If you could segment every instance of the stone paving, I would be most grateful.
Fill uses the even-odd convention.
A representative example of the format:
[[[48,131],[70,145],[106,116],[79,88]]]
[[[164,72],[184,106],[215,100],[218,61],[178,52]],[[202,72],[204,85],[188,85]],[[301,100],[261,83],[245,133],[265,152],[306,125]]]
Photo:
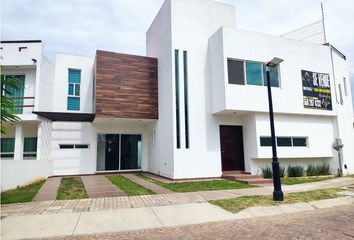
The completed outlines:
[[[81,176],[82,181],[86,190],[86,191],[90,198],[113,197],[125,196],[126,194],[116,186],[111,183],[104,175],[90,175],[88,176]]]
[[[61,177],[50,177],[52,178],[48,178],[42,186],[34,198],[33,201],[42,201],[55,200],[56,198],[57,192],[61,182]]]
[[[272,194],[274,188],[270,187],[260,187],[256,188],[238,189],[206,191],[198,192],[178,193],[132,196],[95,198],[76,200],[64,200],[37,202],[10,204],[5,204],[1,205],[1,218],[11,215],[27,215],[53,213],[76,212],[86,212],[126,208],[134,208],[160,206],[206,202],[212,200],[233,198],[235,197],[257,195],[263,195]],[[283,186],[284,193],[307,191],[324,188],[339,187],[354,184],[354,178],[338,178],[334,179],[319,182],[287,186]]]
[[[173,192],[156,184],[149,181],[143,179],[139,177],[134,174],[123,174],[121,175],[140,185],[158,194],[162,194],[171,193]]]
[[[237,239],[248,239],[252,240],[263,239],[334,239],[338,240],[343,239],[354,239],[354,227],[353,223],[354,215],[354,205],[344,206],[291,214],[264,217],[242,220],[224,221],[200,224],[175,227],[151,229],[134,231],[97,234],[50,238],[45,239],[60,240],[79,240],[101,239],[110,240],[117,239],[121,240],[136,239],[156,240],[163,239],[196,239],[213,240],[218,239],[222,240]]]

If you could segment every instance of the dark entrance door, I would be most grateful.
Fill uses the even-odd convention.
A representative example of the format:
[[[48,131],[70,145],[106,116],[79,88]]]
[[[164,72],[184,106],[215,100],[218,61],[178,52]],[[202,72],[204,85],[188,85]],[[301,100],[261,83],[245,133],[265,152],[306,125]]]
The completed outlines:
[[[244,160],[243,141],[242,126],[220,126],[220,135],[221,151],[222,167],[222,171],[240,170],[244,170]]]
[[[106,140],[105,149],[105,170],[119,170],[119,135],[115,134],[106,134],[105,136]]]

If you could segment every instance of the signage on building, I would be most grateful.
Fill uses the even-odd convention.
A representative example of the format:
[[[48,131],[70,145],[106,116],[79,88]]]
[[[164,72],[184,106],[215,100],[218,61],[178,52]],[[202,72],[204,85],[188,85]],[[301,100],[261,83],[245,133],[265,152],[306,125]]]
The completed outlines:
[[[303,93],[303,104],[305,108],[315,109],[328,110],[332,110],[331,91],[329,74],[313,72],[305,70],[301,70],[302,79]]]

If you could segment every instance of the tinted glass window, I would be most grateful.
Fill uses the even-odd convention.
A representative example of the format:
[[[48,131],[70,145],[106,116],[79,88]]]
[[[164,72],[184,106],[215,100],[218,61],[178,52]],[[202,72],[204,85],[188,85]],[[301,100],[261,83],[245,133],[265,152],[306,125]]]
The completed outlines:
[[[246,62],[246,72],[247,84],[250,85],[263,85],[262,70],[262,64],[253,62]]]
[[[271,139],[270,137],[260,137],[260,146],[272,146]]]
[[[285,146],[283,147],[288,146],[292,146],[291,138],[289,137],[277,137],[277,146]]]
[[[298,138],[293,138],[293,146],[302,146],[306,147],[307,145],[307,138],[303,137],[296,137]]]
[[[243,63],[242,61],[232,60],[229,59],[228,62],[228,80],[229,84],[238,84],[243,85],[245,84],[244,77],[244,68]]]
[[[279,87],[279,67],[277,64],[277,66],[270,68],[270,78],[271,86],[274,87]],[[263,65],[264,77],[264,85],[267,86],[266,71],[266,67],[267,66]]]

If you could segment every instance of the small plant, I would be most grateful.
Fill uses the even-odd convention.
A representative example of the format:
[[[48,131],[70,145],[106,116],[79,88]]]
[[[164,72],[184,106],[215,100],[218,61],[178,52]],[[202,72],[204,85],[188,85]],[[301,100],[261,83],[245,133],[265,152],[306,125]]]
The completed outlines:
[[[307,167],[306,174],[308,176],[318,176],[318,171],[317,171],[318,169],[312,164],[311,164]]]
[[[272,178],[273,176],[272,170],[271,167],[267,166],[264,168],[262,168],[262,174],[263,178]]]
[[[318,171],[319,175],[330,175],[331,173],[330,167],[329,164],[323,164],[318,166]]]
[[[326,175],[330,175],[331,173],[329,164],[324,164],[316,166],[315,167],[312,163],[311,165],[309,165],[306,171],[306,175],[309,176],[315,176]]]
[[[289,177],[300,177],[304,176],[304,168],[301,166],[293,166],[289,165],[287,171],[288,178]]]
[[[280,171],[280,178],[284,178],[285,176],[285,167],[280,167],[279,171],[280,169],[279,173]]]

